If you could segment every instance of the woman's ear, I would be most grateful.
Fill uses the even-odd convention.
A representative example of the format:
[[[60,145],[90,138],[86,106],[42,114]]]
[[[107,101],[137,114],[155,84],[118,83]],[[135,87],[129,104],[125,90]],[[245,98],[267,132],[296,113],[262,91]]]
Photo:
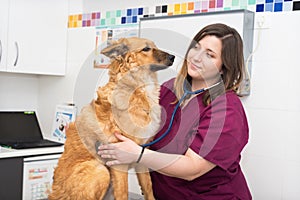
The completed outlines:
[[[223,63],[222,66],[219,72],[220,75],[223,75],[224,73],[225,65]]]

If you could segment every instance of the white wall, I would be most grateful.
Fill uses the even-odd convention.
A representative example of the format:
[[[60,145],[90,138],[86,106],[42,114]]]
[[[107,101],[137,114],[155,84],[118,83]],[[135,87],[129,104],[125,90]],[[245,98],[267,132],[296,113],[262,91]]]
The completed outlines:
[[[256,13],[256,21],[260,21],[265,18],[262,28],[256,27],[254,39],[254,49],[257,45],[257,49],[253,56],[252,73],[251,95],[243,100],[248,116],[250,127],[250,141],[244,153],[243,164],[254,198],[259,200],[270,199],[275,200],[280,199],[293,200],[300,199],[300,192],[299,188],[300,182],[300,129],[299,125],[300,119],[300,86],[299,82],[300,66],[299,58],[300,34],[300,28],[298,24],[300,17],[300,12],[289,12],[285,13]]]
[[[256,24],[254,39],[254,48],[258,46],[253,56],[251,91],[251,95],[242,99],[248,116],[250,128],[250,140],[243,154],[242,165],[255,200],[277,199],[286,200],[300,199],[300,192],[299,188],[300,182],[300,129],[298,125],[300,118],[300,86],[298,76],[300,72],[299,60],[300,32],[299,24],[300,12],[293,11],[282,13],[256,13]],[[61,103],[73,101],[73,94],[77,76],[94,46],[94,28],[69,29],[67,75],[63,77],[24,75],[0,73],[0,110],[31,108],[37,109],[42,122],[43,131],[46,135],[50,134],[55,105]],[[130,0],[126,1],[72,0],[70,4],[70,14],[83,12],[112,10],[142,6],[154,6],[159,3],[153,0],[143,1],[143,4],[137,5],[137,1]],[[257,24],[265,18],[265,22],[260,29]],[[167,0],[163,3],[176,3],[181,1]]]
[[[28,75],[8,73],[0,72],[0,110],[37,110],[39,84],[37,75]]]

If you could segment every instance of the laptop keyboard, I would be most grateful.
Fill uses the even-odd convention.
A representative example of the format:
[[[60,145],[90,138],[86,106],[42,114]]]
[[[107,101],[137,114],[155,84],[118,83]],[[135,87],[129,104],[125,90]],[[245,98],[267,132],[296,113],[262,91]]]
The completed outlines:
[[[22,142],[12,143],[7,146],[9,146],[14,149],[23,149],[32,148],[49,147],[62,146],[63,144],[55,142],[48,140],[43,140],[39,141],[27,142]]]

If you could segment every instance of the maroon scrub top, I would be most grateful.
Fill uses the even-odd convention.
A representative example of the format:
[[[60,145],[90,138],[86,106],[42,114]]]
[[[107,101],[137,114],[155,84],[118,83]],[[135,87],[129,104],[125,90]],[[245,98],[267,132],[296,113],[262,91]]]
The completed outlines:
[[[248,134],[249,130],[246,116],[241,102],[238,96],[234,92],[230,91],[225,94],[215,99],[210,105],[206,106],[202,103],[202,99],[203,93],[194,98],[183,108],[177,110],[171,130],[166,137],[151,146],[151,150],[168,153],[185,154],[188,148],[199,154],[200,156],[216,165],[212,170],[201,176],[191,181],[187,181],[182,179],[166,176],[154,171],[151,172],[151,176],[155,198],[159,200],[181,200],[185,199],[192,200],[227,200],[237,199],[248,200],[252,198],[242,171],[240,165],[241,152],[248,141]],[[162,107],[162,128],[155,137],[157,138],[167,130],[174,109],[176,105],[176,97],[173,91],[174,78],[162,84],[160,95],[160,103]]]

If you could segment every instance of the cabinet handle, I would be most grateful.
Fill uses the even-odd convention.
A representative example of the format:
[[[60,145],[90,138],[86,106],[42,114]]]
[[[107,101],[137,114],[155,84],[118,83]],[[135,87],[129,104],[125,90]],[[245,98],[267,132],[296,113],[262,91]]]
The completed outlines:
[[[14,66],[16,66],[18,61],[19,55],[19,49],[18,44],[19,43],[15,42],[16,50],[17,52],[15,62],[14,61]]]
[[[0,62],[1,64],[2,56],[2,41],[0,39]]]

